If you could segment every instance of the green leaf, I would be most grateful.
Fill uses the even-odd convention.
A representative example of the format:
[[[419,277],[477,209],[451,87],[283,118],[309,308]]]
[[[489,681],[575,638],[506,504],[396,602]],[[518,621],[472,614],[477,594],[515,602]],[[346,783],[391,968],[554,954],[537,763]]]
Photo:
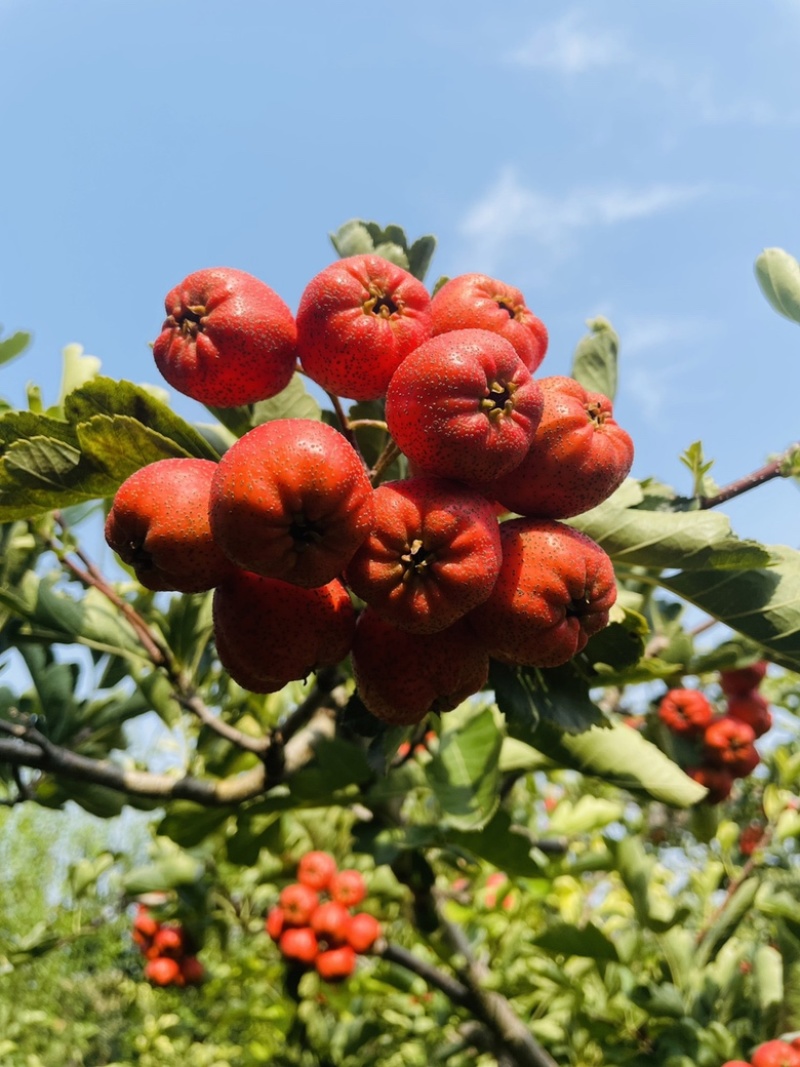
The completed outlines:
[[[369,780],[372,774],[364,753],[354,745],[341,739],[321,738],[315,745],[314,761],[292,776],[290,783],[292,797],[297,801],[307,803],[328,801],[337,792],[351,785],[361,784]]]
[[[124,416],[139,423],[160,438],[165,438],[177,445],[179,449],[170,454],[185,455],[217,461],[220,457],[195,428],[171,410],[169,406],[143,387],[125,380],[119,381],[110,378],[99,376],[69,394],[65,400],[65,416],[71,422],[77,424],[85,422],[100,414],[112,418]],[[120,429],[130,422],[121,422]],[[140,461],[139,468],[145,464]]]
[[[17,357],[27,348],[30,343],[32,334],[19,331],[0,341],[0,365],[6,364]]]
[[[597,317],[586,322],[592,332],[578,343],[573,359],[571,375],[589,391],[602,393],[613,402],[617,389],[617,368],[619,344],[619,338],[608,320],[602,317]]]
[[[126,875],[123,882],[126,893],[133,896],[153,891],[165,891],[195,884],[202,876],[204,869],[200,861],[181,850],[167,855],[153,863],[135,868]]]
[[[271,399],[261,401],[253,405],[252,425],[257,425],[277,419],[301,418],[319,421],[321,417],[321,408],[315,398],[306,390],[303,377],[299,374],[295,374],[285,389]]]
[[[584,957],[605,961],[618,961],[618,953],[612,941],[597,927],[592,922],[580,927],[567,923],[557,923],[551,925],[534,939],[533,943],[548,952],[559,955]]]
[[[408,252],[409,271],[420,281],[424,281],[428,269],[437,245],[436,237],[432,235],[426,235],[415,240]]]
[[[448,719],[447,728],[440,739],[438,751],[428,764],[426,770],[427,776],[441,809],[441,823],[459,830],[478,829],[485,826],[496,810],[498,805],[499,761],[502,737],[491,709],[486,708],[477,712],[471,709],[463,715],[460,722]]]
[[[560,765],[598,777],[611,784],[638,793],[644,793],[653,798],[678,807],[688,807],[699,802],[706,794],[706,790],[691,779],[655,745],[645,739],[635,730],[623,724],[612,723],[603,727],[593,727],[577,735],[563,734],[550,724],[542,722],[532,737],[523,739]]]
[[[490,665],[490,685],[494,689],[498,707],[505,716],[510,734],[524,741],[529,741],[540,720],[549,721],[562,730],[577,733],[604,722],[605,718],[600,710],[589,698],[589,684],[573,663],[552,669],[516,668],[492,661]]]
[[[749,877],[738,886],[731,897],[726,900],[724,906],[716,915],[698,948],[697,961],[699,967],[704,966],[707,961],[715,956],[719,949],[734,933],[737,927],[753,907],[760,881],[758,877]]]
[[[659,579],[663,586],[751,640],[766,651],[770,659],[792,670],[800,671],[800,551],[783,546],[773,546],[769,548],[772,563],[771,567],[758,567],[745,571],[688,571]]]
[[[486,861],[513,877],[534,878],[541,874],[541,868],[531,856],[532,846],[527,837],[512,828],[510,815],[500,808],[482,830],[470,832],[448,829],[445,836],[446,841],[449,845],[459,847]]]
[[[800,323],[800,263],[782,248],[772,247],[764,250],[755,260],[755,272],[758,283],[765,297],[777,312],[794,322]]]
[[[218,830],[228,819],[235,809],[222,807],[216,808],[207,808],[189,801],[171,801],[168,812],[158,825],[157,832],[160,836],[168,837],[182,848],[192,848],[201,843],[205,838]]]
[[[98,375],[101,367],[101,362],[97,357],[85,354],[82,346],[78,344],[70,344],[62,350],[63,369],[61,386],[59,396],[59,407],[63,407],[66,396],[74,390],[86,384]]]
[[[329,238],[340,258],[346,258],[353,255],[372,253],[374,249],[374,243],[366,224],[361,219],[352,219],[342,225],[335,233],[329,234]]]
[[[760,945],[756,948],[753,960],[753,975],[759,1007],[762,1013],[768,1013],[776,1011],[783,1002],[784,994],[783,961],[781,954],[777,949],[767,945]]]
[[[566,798],[562,800],[551,814],[548,829],[549,833],[571,836],[589,833],[601,829],[622,818],[624,813],[624,803],[584,794],[574,804]]]
[[[733,535],[728,517],[712,510],[672,511],[652,511],[630,506],[620,506],[619,501],[629,502],[632,496],[641,502],[644,494],[626,482],[621,489],[601,505],[581,515],[569,520],[569,524],[583,531],[600,544],[616,563],[659,569],[705,570],[711,568],[725,570],[748,569],[768,565],[772,558],[769,549],[755,542],[741,540]]]

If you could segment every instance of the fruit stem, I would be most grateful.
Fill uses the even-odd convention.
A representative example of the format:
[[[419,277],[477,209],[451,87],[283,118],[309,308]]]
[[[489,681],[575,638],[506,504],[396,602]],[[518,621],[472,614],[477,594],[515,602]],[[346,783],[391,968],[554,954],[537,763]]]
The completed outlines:
[[[791,446],[776,459],[745,476],[730,483],[712,496],[698,496],[699,507],[704,510],[717,506],[777,477],[790,477],[795,473],[794,469],[800,456],[800,441]]]
[[[369,473],[371,482],[373,486],[377,485],[383,473],[400,454],[400,449],[391,438],[387,443],[376,461],[375,465]]]

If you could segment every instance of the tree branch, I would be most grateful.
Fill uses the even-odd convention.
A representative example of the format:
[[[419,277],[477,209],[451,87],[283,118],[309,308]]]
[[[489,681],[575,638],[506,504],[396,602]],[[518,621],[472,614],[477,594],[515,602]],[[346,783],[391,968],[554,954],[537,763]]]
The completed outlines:
[[[750,474],[730,483],[713,496],[699,498],[699,507],[704,510],[715,507],[777,477],[786,477],[791,475],[790,466],[800,450],[800,443],[796,443],[775,460],[759,468]]]

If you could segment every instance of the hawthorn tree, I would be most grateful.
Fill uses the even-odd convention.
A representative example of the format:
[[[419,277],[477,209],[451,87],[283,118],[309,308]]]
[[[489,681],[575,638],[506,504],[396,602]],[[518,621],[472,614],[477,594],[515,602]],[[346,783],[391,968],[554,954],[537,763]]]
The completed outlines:
[[[714,485],[699,443],[682,456],[694,483],[689,497],[653,478],[625,480],[610,496],[564,520],[581,545],[590,538],[613,563],[617,600],[578,653],[554,666],[520,666],[506,655],[491,656],[488,680],[453,710],[387,722],[366,708],[348,656],[337,653],[318,671],[263,693],[233,680],[216,647],[213,593],[151,590],[105,548],[98,530],[122,484],[151,463],[188,458],[231,470],[238,441],[281,420],[308,420],[353,446],[373,487],[406,478],[409,462],[389,432],[381,383],[353,403],[307,384],[299,371],[272,397],[235,407],[208,405],[210,420],[193,423],[175,414],[156,389],[102,376],[94,360],[66,349],[61,397],[46,409],[38,388],[29,388],[27,411],[4,404],[0,418],[0,620],[8,683],[0,689],[0,785],[4,804],[62,808],[70,802],[105,820],[127,807],[153,812],[153,856],[144,867],[106,853],[77,859],[63,907],[92,892],[119,911],[136,901],[189,928],[206,977],[191,988],[151,989],[130,945],[118,1012],[138,1010],[138,1043],[92,1046],[78,1062],[174,1063],[176,1055],[208,1055],[208,1062],[312,1064],[648,1064],[718,1066],[800,1026],[800,920],[794,847],[800,824],[794,791],[800,756],[767,728],[751,767],[710,752],[688,714],[659,712],[664,696],[690,690],[708,704],[707,721],[733,718],[731,672],[757,669],[751,688],[792,742],[800,692],[800,552],[738,539],[723,511],[725,502],[773,478],[800,475],[800,444],[725,488]],[[369,909],[382,931],[352,976],[337,984],[282,958],[263,926],[305,853],[321,849],[365,876]],[[339,256],[377,253],[423,284],[436,244],[431,236],[409,243],[401,228],[353,220],[332,236]],[[596,318],[574,354],[574,388],[615,399],[619,339],[608,321]],[[758,282],[777,310],[800,323],[800,266],[774,248],[757,260]],[[182,754],[164,769],[136,758],[137,719],[157,714]],[[11,974],[65,942],[45,927],[33,938],[0,931],[0,950]],[[18,333],[0,342],[0,361],[20,355],[29,338]],[[234,597],[223,660],[235,662],[238,643]],[[413,641],[394,639],[403,672],[414,675]],[[24,1040],[14,1035],[6,1052],[23,1062]],[[404,433],[411,401],[395,401]],[[490,642],[499,625],[491,614],[482,639]],[[101,891],[111,868],[119,878]]]

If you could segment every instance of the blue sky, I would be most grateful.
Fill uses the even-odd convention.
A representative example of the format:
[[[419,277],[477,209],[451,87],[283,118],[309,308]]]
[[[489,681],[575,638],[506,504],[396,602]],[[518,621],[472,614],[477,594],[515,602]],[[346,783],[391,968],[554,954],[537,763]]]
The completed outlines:
[[[352,216],[402,224],[412,238],[431,231],[440,239],[430,276],[480,270],[519,286],[551,332],[551,347],[540,374],[566,373],[587,318],[606,314],[621,335],[621,382],[615,412],[636,442],[635,476],[655,475],[687,492],[691,483],[677,456],[700,437],[721,484],[746,473],[800,437],[797,393],[800,331],[771,310],[755,285],[752,263],[763,247],[778,245],[800,256],[800,63],[800,0],[588,0],[582,4],[511,0],[499,7],[467,0],[379,5],[257,0],[0,0],[0,123],[4,198],[0,214],[0,320],[6,332],[29,328],[36,339],[26,357],[0,370],[0,393],[22,404],[26,380],[37,380],[55,400],[63,345],[80,341],[113,376],[158,382],[148,345],[161,329],[164,294],[190,271],[211,265],[235,266],[261,276],[295,309],[306,282],[335,257],[326,235]],[[800,545],[800,492],[783,482],[761,488],[729,507],[737,532],[769,541]],[[174,395],[181,413],[202,419],[203,409]]]

